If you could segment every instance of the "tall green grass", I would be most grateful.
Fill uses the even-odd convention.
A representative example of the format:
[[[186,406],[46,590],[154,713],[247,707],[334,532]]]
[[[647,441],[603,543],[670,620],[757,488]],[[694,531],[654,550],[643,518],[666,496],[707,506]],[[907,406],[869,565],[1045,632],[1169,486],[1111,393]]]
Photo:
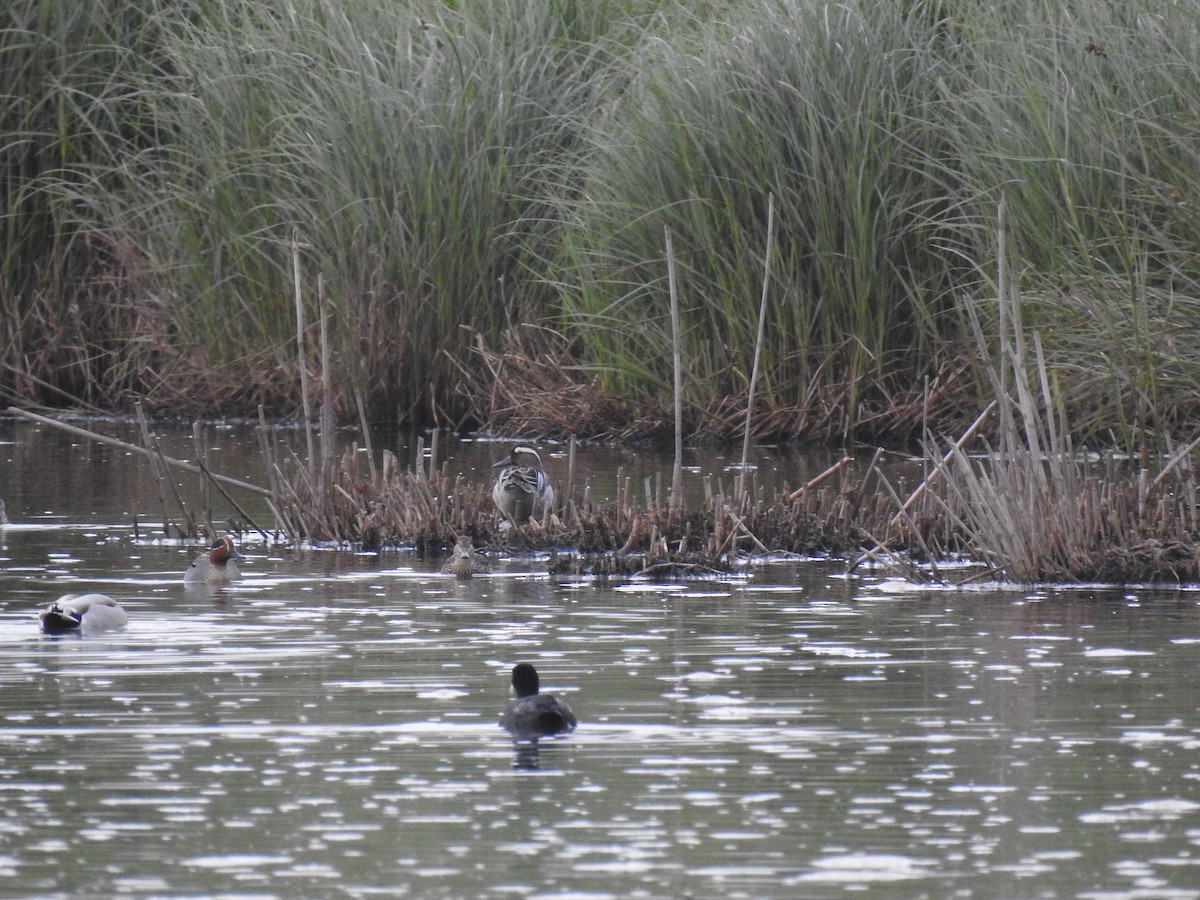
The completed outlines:
[[[123,266],[121,247],[97,243],[79,223],[84,202],[97,202],[112,189],[111,173],[122,164],[121,150],[130,140],[143,144],[155,141],[154,124],[129,100],[143,59],[154,53],[143,10],[135,4],[11,0],[0,15],[0,392],[12,400],[38,396],[53,402],[105,405],[136,381],[136,372],[147,360],[137,349],[136,319],[149,326],[148,310],[132,311],[125,292],[115,285]]]
[[[311,322],[317,318],[314,284],[321,275],[334,311],[340,398],[345,413],[349,384],[357,384],[372,416],[409,418],[454,408],[448,354],[462,354],[473,330],[493,337],[510,324],[542,318],[555,301],[546,286],[528,275],[554,238],[551,202],[593,102],[591,95],[609,52],[601,42],[610,5],[579,0],[405,5],[300,0],[278,15],[271,4],[197,5],[181,14],[165,8],[160,17],[168,77],[142,87],[176,138],[169,146],[149,148],[124,189],[131,218],[127,230],[143,239],[147,258],[173,263],[158,270],[160,284],[174,298],[182,331],[198,336],[214,361],[235,365],[241,360],[294,373],[291,240],[298,235]],[[246,365],[245,379],[252,385],[262,377]]]
[[[1157,5],[1153,12],[1118,2],[1067,4],[1031,0],[1015,9],[1005,4],[972,7],[956,29],[965,62],[954,69],[946,86],[955,103],[946,110],[945,125],[952,161],[961,170],[959,196],[983,209],[1001,192],[1008,197],[1010,234],[1028,307],[1027,323],[1042,329],[1065,405],[1077,411],[1084,434],[1110,429],[1126,436],[1148,429],[1186,430],[1194,426],[1200,362],[1193,336],[1200,321],[1200,219],[1195,215],[1200,189],[1200,44],[1192,24],[1200,7],[1190,2]]]
[[[566,239],[570,268],[561,290],[569,318],[583,332],[590,359],[605,372],[610,388],[652,398],[669,382],[663,231],[672,231],[680,262],[680,294],[685,307],[690,403],[701,408],[715,395],[742,393],[749,375],[764,266],[767,195],[777,197],[776,266],[769,292],[763,377],[765,395],[777,403],[804,403],[809,391],[834,382],[848,386],[846,418],[853,420],[858,388],[910,377],[937,357],[956,326],[943,315],[960,261],[946,255],[934,241],[948,211],[944,181],[927,170],[944,152],[930,110],[939,100],[934,30],[904,4],[880,3],[829,5],[768,2],[731,6],[724,21],[696,22],[682,41],[648,40],[643,50],[645,72],[592,133],[593,150],[582,166],[585,188],[571,210]]]
[[[1007,196],[1014,261],[1030,328],[1041,329],[1050,373],[1084,433],[1189,427],[1200,408],[1198,217],[1200,154],[1200,0],[1178,0],[1147,12],[1115,0],[981,4],[949,0],[819,2],[626,0],[292,1],[149,0],[139,5],[15,0],[0,25],[0,116],[7,137],[0,147],[0,295],[5,343],[0,391],[51,400],[56,389],[101,405],[138,393],[177,408],[182,397],[219,412],[295,409],[299,392],[291,263],[299,246],[306,322],[316,323],[319,277],[333,318],[334,389],[342,416],[351,416],[356,392],[373,418],[458,421],[471,410],[455,392],[454,357],[470,367],[473,332],[495,347],[519,323],[547,325],[567,336],[579,374],[624,400],[631,417],[670,405],[672,382],[664,234],[672,233],[683,310],[686,414],[693,429],[744,395],[752,365],[764,266],[767,195],[775,195],[776,227],[758,396],[764,411],[839,407],[837,432],[854,436],[878,410],[905,400],[947,360],[971,353],[961,314],[964,296],[987,297],[995,254],[994,209]],[[988,395],[987,378],[979,371],[966,394]]]

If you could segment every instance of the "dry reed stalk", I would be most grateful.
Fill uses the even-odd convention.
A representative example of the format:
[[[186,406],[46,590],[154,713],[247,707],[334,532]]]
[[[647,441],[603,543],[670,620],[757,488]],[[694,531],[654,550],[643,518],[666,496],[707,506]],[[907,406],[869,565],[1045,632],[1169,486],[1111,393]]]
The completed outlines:
[[[664,227],[668,274],[672,339],[674,422],[674,456],[671,489],[671,513],[675,513],[682,507],[682,462],[683,440],[682,401],[682,336],[676,274],[676,265],[671,230]]]
[[[898,509],[883,531],[884,539],[852,562],[847,573],[851,573],[865,562],[874,558],[888,548],[887,536],[901,519],[906,520],[912,527],[913,523],[909,513],[911,508],[946,469],[947,464],[955,453],[960,451],[974,437],[997,404],[994,400],[980,413],[969,427],[942,457],[903,503],[897,499]],[[881,451],[877,451],[870,468],[874,469]],[[891,491],[891,486],[880,475],[880,479]]]
[[[329,306],[325,292],[323,275],[317,274],[317,288],[319,319],[319,331],[322,391],[320,445],[321,450],[320,469],[321,475],[318,483],[321,487],[322,493],[319,499],[324,502],[324,486],[331,478],[336,450],[334,423],[334,395],[330,345],[328,323],[330,316]]]
[[[759,372],[767,309],[767,303],[771,269],[774,224],[774,195],[771,191],[768,195],[768,214],[766,242],[764,253],[764,270],[756,337],[752,367],[747,393],[745,422],[743,436],[741,462],[737,492],[739,506],[744,494],[744,479],[747,467],[754,407],[755,394]]]
[[[135,404],[136,416],[153,469],[159,484],[159,498],[164,518],[164,533],[169,536],[169,516],[167,510],[165,495],[170,492],[178,507],[185,526],[178,530],[188,537],[195,537],[197,532],[194,518],[182,498],[174,481],[170,476],[166,457],[158,443],[157,438],[150,429],[141,402]]]
[[[308,450],[308,458],[311,463],[315,458],[315,449],[312,431],[312,420],[308,372],[305,343],[305,319],[302,287],[298,232],[294,230],[291,243],[292,255],[294,303],[296,316],[297,360],[299,368],[303,416]]]
[[[202,431],[202,427],[200,421],[193,421],[192,430],[193,442],[196,455],[197,465],[201,468],[202,472],[199,482],[200,506],[207,534],[211,535],[215,534],[212,518],[212,507],[210,489],[210,480],[206,477],[208,472],[208,459],[207,448]]]
[[[277,454],[272,445],[271,432],[267,423],[263,406],[259,404],[258,409],[258,420],[257,435],[269,485],[268,502],[276,521],[276,525],[284,534],[291,535],[296,533],[295,525],[285,514],[282,502],[282,485],[278,475]]]
[[[853,462],[853,458],[847,456],[830,466],[821,473],[808,481],[803,485],[786,496],[789,501],[796,500],[842,470]]]
[[[563,511],[563,515],[567,515],[567,506],[572,500],[574,493],[577,441],[576,435],[571,435],[568,447],[568,461],[566,485],[563,495],[559,499],[559,506]]]
[[[966,310],[1000,408],[999,451],[989,450],[978,466],[962,451],[971,430],[953,445],[905,505],[906,509],[941,471],[950,474],[938,482],[947,495],[938,499],[946,518],[965,529],[969,552],[1004,577],[1018,580],[1069,579],[1089,562],[1085,555],[1094,538],[1082,525],[1090,519],[1084,506],[1094,496],[1061,438],[1070,430],[1055,423],[1055,407],[1039,335],[1034,334],[1032,366],[1016,285],[1011,280],[1008,267],[1006,205],[1000,200],[997,227],[998,255],[997,287],[999,355],[993,366],[978,318],[970,302]],[[1029,386],[1031,369],[1041,394],[1037,399]]]
[[[6,413],[28,419],[96,442],[118,447],[129,452],[136,453],[151,459],[161,461],[172,467],[199,474],[201,470],[197,465],[152,451],[144,447],[82,428],[25,410],[11,406],[6,409]],[[270,496],[270,491],[261,487],[226,476],[212,473],[211,477],[225,484],[237,487],[266,496]]]
[[[375,477],[375,461],[373,447],[362,390],[358,381],[354,381],[351,387],[359,419],[360,428],[373,478]]]

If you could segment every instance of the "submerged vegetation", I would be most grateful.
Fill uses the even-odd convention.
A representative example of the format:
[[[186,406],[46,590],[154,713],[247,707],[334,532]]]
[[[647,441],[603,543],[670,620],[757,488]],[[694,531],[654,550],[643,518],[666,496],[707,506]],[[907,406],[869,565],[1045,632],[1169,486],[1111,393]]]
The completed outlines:
[[[737,436],[755,351],[770,195],[776,210],[753,433],[759,438],[906,441],[962,429],[993,393],[965,312],[978,299],[984,341],[995,347],[995,206],[1009,197],[1012,255],[1026,323],[1040,332],[1047,381],[1075,436],[1133,449],[1149,435],[1183,437],[1200,416],[1200,256],[1200,81],[1199,0],[1142,7],[1113,0],[979,4],[942,0],[824,2],[631,0],[374,0],[217,3],[213,0],[69,3],[12,0],[0,22],[0,394],[6,402],[171,413],[295,416],[325,331],[324,391],[339,421],[394,421],[590,437],[665,437],[673,426],[666,236],[676,248],[685,376],[682,386],[684,429],[692,438]]]

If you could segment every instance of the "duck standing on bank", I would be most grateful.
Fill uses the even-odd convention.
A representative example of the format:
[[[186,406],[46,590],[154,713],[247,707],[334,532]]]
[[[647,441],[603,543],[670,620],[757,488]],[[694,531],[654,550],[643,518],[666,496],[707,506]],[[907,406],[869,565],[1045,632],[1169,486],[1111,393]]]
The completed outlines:
[[[512,449],[509,456],[494,463],[492,467],[501,469],[492,491],[492,498],[499,511],[515,525],[525,524],[531,517],[552,506],[554,499],[554,492],[548,476],[543,469],[541,459],[536,449],[520,443]]]
[[[475,575],[490,571],[490,567],[484,557],[474,550],[473,542],[470,536],[464,534],[459,536],[455,545],[452,549],[451,557],[442,568],[442,573],[455,575],[457,578],[468,579]]]
[[[241,577],[240,573],[234,560],[242,557],[235,547],[232,539],[227,536],[215,542],[208,551],[195,559],[184,574],[184,582],[195,584],[205,583],[210,584],[226,583]]]
[[[500,718],[500,725],[517,737],[535,737],[573,731],[577,724],[576,717],[567,705],[552,695],[539,693],[540,683],[539,676],[534,666],[526,662],[515,665],[512,671],[512,685],[517,696],[510,702]]]
[[[128,614],[111,596],[99,593],[65,594],[39,614],[41,630],[49,634],[58,634],[75,631],[92,633],[124,627],[128,621]]]

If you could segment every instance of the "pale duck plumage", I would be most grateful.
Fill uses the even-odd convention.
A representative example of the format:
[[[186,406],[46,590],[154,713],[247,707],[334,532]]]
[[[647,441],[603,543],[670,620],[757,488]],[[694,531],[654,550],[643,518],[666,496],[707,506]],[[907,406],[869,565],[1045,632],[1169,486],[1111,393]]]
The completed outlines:
[[[111,596],[98,593],[82,594],[65,594],[39,614],[41,628],[45,633],[56,634],[77,631],[92,633],[121,628],[128,623],[128,614]]]

